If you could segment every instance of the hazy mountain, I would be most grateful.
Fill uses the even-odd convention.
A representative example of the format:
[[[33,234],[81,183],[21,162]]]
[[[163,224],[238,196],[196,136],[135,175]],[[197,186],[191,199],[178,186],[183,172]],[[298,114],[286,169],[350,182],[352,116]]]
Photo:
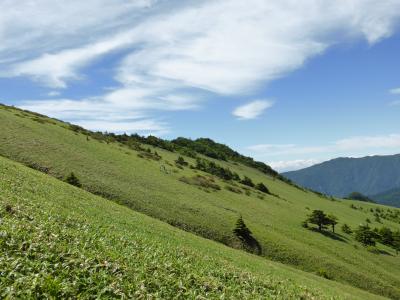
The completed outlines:
[[[400,154],[395,155],[379,156],[372,156],[360,158],[339,158],[335,159],[303,169],[284,173],[283,175],[300,185],[327,194],[342,197],[344,197],[353,192],[356,191],[369,196],[377,202],[391,203],[393,205],[392,193],[386,194],[387,191],[400,188]],[[386,193],[383,198],[381,193]],[[398,206],[400,201],[396,201]]]
[[[387,191],[374,195],[370,196],[370,198],[371,198],[375,201],[382,204],[389,205],[393,206],[400,207],[400,188],[397,188]]]

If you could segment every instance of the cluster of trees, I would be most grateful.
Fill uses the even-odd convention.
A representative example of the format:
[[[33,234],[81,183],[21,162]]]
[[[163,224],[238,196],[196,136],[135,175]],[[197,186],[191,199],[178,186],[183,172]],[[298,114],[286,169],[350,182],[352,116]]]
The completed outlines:
[[[400,210],[396,209],[388,209],[390,208],[385,209],[377,207],[375,209],[371,208],[370,210],[373,214],[375,217],[375,219],[379,219],[381,218],[395,222],[400,223]]]
[[[298,186],[289,179],[283,176],[274,170],[269,166],[262,162],[256,161],[253,158],[242,155],[223,144],[218,143],[208,138],[201,138],[194,140],[181,137],[170,141],[159,138],[151,135],[146,137],[135,134],[128,135],[126,134],[117,134],[97,131],[96,133],[85,129],[77,125],[70,124],[69,129],[89,136],[97,140],[104,141],[107,143],[114,142],[118,142],[138,151],[145,151],[140,144],[147,144],[173,152],[177,152],[193,158],[197,158],[197,154],[202,154],[209,157],[225,161],[229,160],[243,164],[256,169],[265,174],[272,176],[300,189],[303,189]]]
[[[368,224],[366,225],[363,224],[358,226],[358,228],[354,231],[355,239],[359,242],[365,246],[375,246],[377,241],[378,242],[393,248],[397,251],[396,252],[400,251],[400,231],[393,231],[387,227],[377,228],[371,229]]]
[[[209,173],[225,180],[232,180],[239,181],[240,177],[237,173],[233,172],[228,168],[221,167],[221,166],[212,161],[206,160],[205,159],[197,158],[195,168],[204,172]]]
[[[269,188],[262,183],[254,184],[251,178],[245,176],[242,180],[237,173],[232,171],[228,168],[225,168],[219,165],[214,162],[205,159],[197,158],[196,161],[196,165],[194,168],[211,174],[225,180],[233,180],[250,187],[255,188],[261,192],[270,194]]]
[[[318,226],[318,230],[320,231],[325,230],[330,225],[333,233],[335,232],[335,226],[336,226],[338,222],[338,218],[332,214],[327,215],[321,210],[313,210],[313,212],[307,216],[307,218],[303,223],[303,227],[308,227],[308,223],[313,224]]]

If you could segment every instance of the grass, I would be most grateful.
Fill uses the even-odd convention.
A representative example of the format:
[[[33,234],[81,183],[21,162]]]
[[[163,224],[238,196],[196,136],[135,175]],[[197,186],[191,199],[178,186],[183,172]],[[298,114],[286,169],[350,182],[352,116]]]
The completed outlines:
[[[10,299],[67,298],[95,299],[99,298],[148,299],[304,299],[375,299],[374,295],[344,285],[332,283],[316,276],[310,275],[222,245],[176,229],[166,224],[99,197],[8,160],[0,157],[0,298]]]
[[[7,107],[0,107],[0,155],[35,167],[57,178],[64,178],[73,171],[78,177],[85,189],[133,209],[197,234],[233,247],[241,247],[232,232],[237,219],[240,214],[262,247],[262,256],[320,276],[330,278],[332,283],[335,281],[347,284],[381,295],[400,300],[400,260],[393,249],[378,244],[378,254],[370,251],[356,242],[352,235],[345,234],[339,229],[344,222],[353,229],[368,218],[375,220],[369,208],[384,207],[374,204],[324,198],[313,193],[300,190],[283,182],[266,176],[258,171],[240,164],[218,161],[219,164],[236,172],[242,177],[246,175],[256,183],[263,182],[274,195],[268,195],[236,183],[235,189],[244,193],[235,192],[230,188],[225,188],[231,184],[215,178],[213,184],[224,188],[216,190],[182,182],[181,178],[195,179],[198,175],[208,178],[208,174],[188,168],[176,169],[174,161],[178,158],[177,154],[159,149],[150,148],[161,156],[159,160],[138,157],[139,152],[115,143],[108,144],[91,139],[87,141],[86,136],[68,130],[69,125],[53,120],[40,122],[32,119],[41,117]],[[339,217],[338,235],[324,235],[302,227],[301,223],[313,209],[320,209]],[[372,221],[371,227],[387,226],[393,229],[400,229],[400,224],[382,219],[382,224]],[[183,157],[187,162],[194,164],[193,158]],[[364,209],[352,209],[349,204],[353,204]]]

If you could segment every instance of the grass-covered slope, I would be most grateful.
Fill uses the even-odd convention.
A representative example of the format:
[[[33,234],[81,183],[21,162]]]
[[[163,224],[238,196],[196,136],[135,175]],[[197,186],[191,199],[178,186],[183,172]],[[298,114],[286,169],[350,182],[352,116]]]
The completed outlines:
[[[374,295],[340,284],[333,284],[324,279],[277,264],[247,253],[227,247],[176,229],[166,224],[99,197],[13,162],[0,157],[0,299],[59,298],[125,298],[148,299],[152,298],[197,299],[223,298],[248,299],[329,299],[333,298],[362,299],[376,299]]]
[[[262,256],[294,266],[305,271],[320,274],[333,280],[349,284],[378,294],[400,299],[400,260],[393,249],[379,244],[377,248],[380,254],[370,252],[355,241],[353,236],[340,231],[340,225],[347,222],[353,229],[368,218],[372,221],[371,227],[385,226],[399,230],[400,224],[381,217],[381,223],[375,222],[371,209],[380,208],[387,212],[387,208],[373,204],[324,198],[310,192],[303,191],[239,163],[217,161],[221,166],[228,167],[242,177],[246,175],[256,183],[263,182],[274,195],[268,195],[234,182],[226,182],[200,171],[185,167],[181,169],[174,164],[178,154],[160,149],[155,149],[162,158],[158,160],[148,159],[146,153],[140,153],[120,144],[101,142],[70,130],[66,124],[7,107],[0,107],[0,155],[19,161],[59,178],[63,178],[71,172],[75,173],[81,181],[85,189],[184,229],[234,247],[240,247],[240,242],[231,232],[240,214],[262,248]],[[337,235],[318,233],[301,227],[301,223],[313,209],[321,209],[338,217]],[[185,157],[186,161],[195,164],[193,159]],[[199,175],[204,177],[200,180],[195,177]],[[350,208],[351,203],[358,209]]]

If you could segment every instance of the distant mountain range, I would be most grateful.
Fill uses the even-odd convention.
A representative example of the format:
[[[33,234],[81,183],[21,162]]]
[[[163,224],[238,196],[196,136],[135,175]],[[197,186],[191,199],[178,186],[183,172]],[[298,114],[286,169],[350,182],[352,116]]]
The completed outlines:
[[[298,184],[316,191],[330,195],[341,197],[345,197],[354,192],[359,192],[379,203],[400,207],[400,154],[395,155],[379,156],[372,156],[360,158],[338,158],[325,162],[300,170],[283,173],[283,175]]]

